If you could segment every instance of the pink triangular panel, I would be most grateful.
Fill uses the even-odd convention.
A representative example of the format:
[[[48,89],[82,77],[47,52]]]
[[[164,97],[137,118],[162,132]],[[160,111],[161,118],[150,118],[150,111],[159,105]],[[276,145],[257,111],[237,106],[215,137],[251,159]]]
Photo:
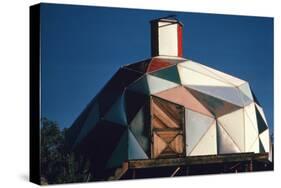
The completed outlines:
[[[197,99],[187,90],[184,87],[180,86],[175,88],[174,88],[163,91],[154,95],[164,99],[180,105],[184,106],[184,107],[192,110],[203,114],[208,116],[213,117],[213,116]]]

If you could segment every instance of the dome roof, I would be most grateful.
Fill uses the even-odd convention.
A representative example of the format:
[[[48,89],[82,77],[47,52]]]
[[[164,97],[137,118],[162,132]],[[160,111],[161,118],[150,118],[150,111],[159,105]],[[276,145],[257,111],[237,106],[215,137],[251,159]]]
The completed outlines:
[[[253,152],[258,153],[269,152],[269,134],[267,122],[263,111],[251,90],[248,82],[193,61],[178,57],[157,56],[140,62],[123,66],[117,72],[81,114],[71,127],[68,135],[71,147],[75,150],[82,150],[95,153],[95,158],[109,168],[120,165],[124,160],[139,159],[145,159],[160,156],[164,153],[173,152],[184,156],[207,155],[213,155],[231,153]],[[184,134],[167,137],[167,135],[152,135],[152,125],[158,128],[177,128],[181,121]],[[152,150],[150,141],[159,144],[157,151]],[[184,150],[178,149],[176,145],[183,139],[184,144]]]

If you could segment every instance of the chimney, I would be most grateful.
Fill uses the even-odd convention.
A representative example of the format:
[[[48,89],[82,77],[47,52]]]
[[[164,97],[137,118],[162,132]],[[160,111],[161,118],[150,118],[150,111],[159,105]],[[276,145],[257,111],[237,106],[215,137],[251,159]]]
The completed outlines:
[[[172,56],[181,57],[183,56],[182,43],[182,32],[183,24],[173,17],[165,17],[167,18],[162,18],[154,20],[151,21],[151,53],[152,57],[157,56]]]

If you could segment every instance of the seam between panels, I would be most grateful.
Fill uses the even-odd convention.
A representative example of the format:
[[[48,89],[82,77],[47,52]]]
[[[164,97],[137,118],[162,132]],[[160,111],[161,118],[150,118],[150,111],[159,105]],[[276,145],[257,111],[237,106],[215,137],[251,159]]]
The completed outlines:
[[[199,65],[200,67],[208,72],[210,72],[210,73],[215,75],[221,78],[222,80],[219,79],[214,77],[215,76],[211,76],[204,73],[200,72],[199,71],[192,68],[181,66],[183,65],[178,65],[182,67],[180,68],[183,68],[196,72],[200,74],[216,80],[223,83],[231,85],[233,87],[234,85],[234,87],[236,86],[232,83],[226,80],[220,76],[213,72],[205,68],[200,65]]]
[[[252,126],[255,124],[254,123],[250,117],[245,109],[246,108],[244,108],[245,112],[244,112],[250,121],[251,123],[251,125],[257,132],[259,135],[259,131],[256,127]],[[245,107],[246,107],[253,104],[252,102],[251,104],[250,104],[246,106]],[[255,113],[255,115],[256,115],[256,114]]]
[[[220,100],[228,103],[234,106],[239,108],[240,109],[244,107],[245,106],[241,106],[237,104],[235,104],[231,101],[229,99],[225,99],[225,97],[221,98],[220,98],[216,96],[213,95],[215,94],[205,93],[204,92],[197,89],[192,88],[192,85],[184,85],[184,87],[188,90],[190,89],[204,95],[208,95],[207,96],[215,98],[216,100]],[[198,100],[193,94],[192,95]],[[217,86],[212,86],[215,87]],[[220,87],[219,85],[218,87]]]
[[[211,73],[219,77],[227,83],[232,84],[230,85],[237,86],[226,79],[224,78],[220,75],[219,75],[213,71],[206,68],[202,65],[198,63],[199,66]],[[228,76],[235,77],[231,75],[230,75]],[[242,79],[236,78],[240,80]],[[242,81],[246,82],[243,80],[242,80]],[[224,74],[226,74],[225,72]]]
[[[198,142],[197,142],[189,153],[189,154],[193,152],[194,150],[199,144],[203,138],[208,132],[212,127],[214,122],[216,122],[216,120],[213,120],[211,124],[210,125],[210,126],[203,135],[199,138]]]
[[[250,145],[249,149],[250,151],[253,147],[255,143],[259,138],[259,136],[257,136],[257,137],[251,145]]]
[[[232,137],[224,127],[219,125],[225,132],[229,137],[234,144],[240,151],[241,152],[242,152],[241,149],[233,139]],[[223,125],[219,120],[217,121],[222,125]]]

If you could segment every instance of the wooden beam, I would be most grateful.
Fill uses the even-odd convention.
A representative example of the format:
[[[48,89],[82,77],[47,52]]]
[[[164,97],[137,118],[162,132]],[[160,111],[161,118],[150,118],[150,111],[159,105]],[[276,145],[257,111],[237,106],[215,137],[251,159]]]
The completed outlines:
[[[215,164],[219,164],[231,162],[241,162],[246,161],[244,162],[253,161],[264,161],[264,162],[268,161],[268,153],[258,153],[260,154],[252,153],[238,153],[236,154],[212,155],[204,156],[192,156],[181,158],[158,159],[136,160],[134,160],[128,161],[129,169],[148,168],[158,167],[175,166],[184,166],[188,165],[189,166],[196,165]]]
[[[177,167],[173,173],[172,172],[171,177],[174,177],[178,171],[179,171],[181,167]]]

